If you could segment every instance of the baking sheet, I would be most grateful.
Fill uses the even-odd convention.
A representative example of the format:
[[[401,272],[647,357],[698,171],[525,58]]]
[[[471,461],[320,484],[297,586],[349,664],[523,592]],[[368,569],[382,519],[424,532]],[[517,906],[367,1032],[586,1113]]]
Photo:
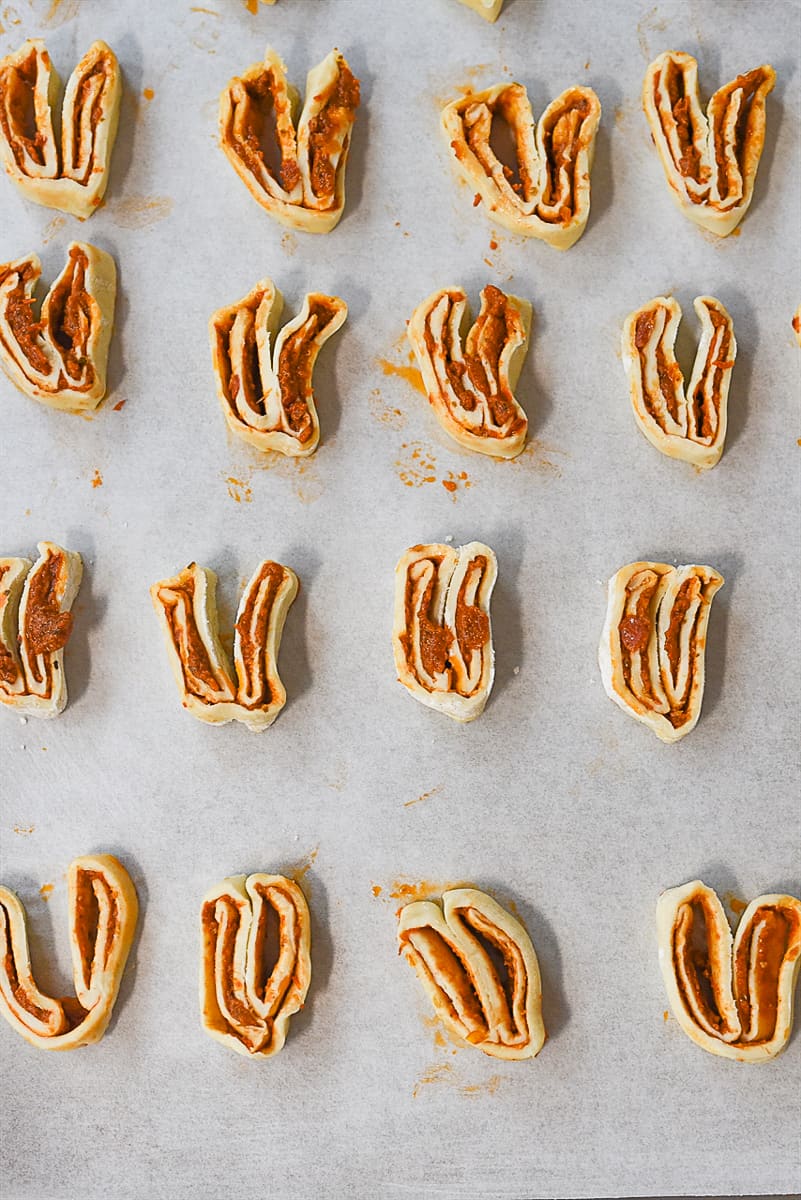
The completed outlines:
[[[72,237],[84,237],[115,255],[121,282],[108,399],[91,420],[58,414],[25,399],[0,375],[3,553],[29,554],[43,537],[81,551],[86,565],[67,662],[71,705],[48,724],[0,712],[2,878],[28,905],[36,965],[43,987],[70,992],[64,870],[78,853],[114,851],[132,871],[142,907],[141,927],[109,1033],[98,1046],[68,1055],[38,1054],[2,1025],[2,1171],[8,1197],[212,1198],[238,1193],[288,1197],[517,1197],[793,1191],[798,1185],[799,1035],[777,1062],[749,1067],[704,1055],[664,1016],[667,1005],[655,955],[654,906],[660,890],[699,876],[730,899],[799,888],[796,744],[798,725],[798,357],[789,321],[798,301],[798,3],[508,3],[494,28],[452,0],[284,0],[253,15],[238,1],[118,3],[22,0],[0,8],[0,53],[42,33],[62,78],[97,36],[114,46],[125,69],[125,94],[107,204],[86,225],[27,203],[1,179],[0,262],[37,249],[52,281]],[[566,255],[492,227],[450,171],[437,109],[460,88],[509,78],[526,82],[536,115],[568,84],[592,84],[603,103],[586,236]],[[519,908],[541,957],[548,1042],[534,1063],[503,1063],[451,1045],[440,1033],[412,970],[395,955],[395,911],[406,888],[470,881]],[[280,51],[296,84],[336,44],[363,82],[343,222],[324,239],[285,232],[252,201],[215,144],[217,96],[229,78],[259,59],[267,41]],[[203,891],[226,874],[256,870],[296,872],[313,906],[313,980],[309,1001],[276,1060],[250,1063],[214,1043],[199,1029],[197,912]],[[267,733],[202,726],[181,710],[147,587],[193,559],[218,571],[228,630],[243,582],[264,555],[293,566],[303,589],[288,618],[280,662],[290,702]],[[515,463],[486,461],[449,443],[406,374],[405,318],[434,287],[462,283],[473,299],[490,280],[534,303],[532,347],[517,392],[530,417],[531,448]],[[308,463],[263,458],[227,436],[213,391],[205,322],[269,273],[294,314],[308,288],[342,295],[351,313],[315,373],[323,443]],[[605,698],[595,660],[609,574],[640,557],[713,564],[727,580],[712,609],[703,719],[682,744],[665,747]],[[704,92],[766,60],[778,71],[753,205],[739,236],[719,241],[690,225],[672,205],[638,100],[646,63],[668,47],[697,54]],[[390,637],[394,562],[409,544],[447,538],[487,540],[500,558],[493,612],[498,679],[485,715],[466,728],[414,703],[394,679]],[[725,457],[707,474],[659,456],[634,427],[617,346],[623,316],[653,295],[673,291],[686,313],[679,348],[686,367],[696,335],[691,299],[709,291],[732,311],[739,348]]]

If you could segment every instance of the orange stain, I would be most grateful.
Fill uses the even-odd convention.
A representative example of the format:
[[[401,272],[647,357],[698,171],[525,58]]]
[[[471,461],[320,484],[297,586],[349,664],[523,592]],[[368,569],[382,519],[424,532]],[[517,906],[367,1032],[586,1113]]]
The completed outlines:
[[[319,847],[315,847],[306,857],[292,867],[288,872],[289,877],[299,884],[303,881],[305,877],[311,869],[318,855]]]
[[[97,488],[103,485],[103,479],[101,474],[99,470],[95,468],[94,474],[92,478],[91,483],[92,488]]]
[[[424,1085],[445,1082],[449,1082],[454,1068],[449,1063],[435,1063],[428,1068],[416,1083],[412,1091],[413,1098],[417,1098],[421,1089]]]
[[[248,12],[255,15],[258,11],[258,0],[245,0],[245,6]]]
[[[500,1085],[501,1079],[500,1075],[494,1075],[484,1083],[480,1084],[465,1085],[460,1088],[463,1095],[473,1097],[483,1093],[494,1095],[497,1091]]]
[[[45,228],[42,234],[42,241],[46,244],[63,228],[66,223],[66,218],[59,216],[55,216],[48,224]]]
[[[116,403],[113,407],[113,411],[117,412],[121,411],[127,402],[127,399],[122,399]]]
[[[402,410],[391,407],[384,402],[380,390],[376,388],[372,390],[369,401],[370,412],[374,419],[393,428],[401,429],[405,423],[405,416]]]
[[[404,807],[410,807],[426,800],[435,795],[441,791],[441,785],[423,793],[415,798],[404,803]]]
[[[54,883],[46,883],[40,886],[39,892],[43,901],[48,901],[54,890]]]
[[[378,362],[386,376],[396,376],[404,379],[416,390],[423,395],[427,395],[420,371],[414,366],[393,363],[386,359],[379,357]]]
[[[371,889],[374,897],[378,897],[382,893],[382,889],[381,885],[374,884]]]
[[[152,88],[147,87],[143,89],[143,95],[144,99],[148,101],[152,101],[154,97],[155,93]]]
[[[496,251],[499,247],[498,243],[494,238],[490,240],[489,247],[491,251]]]
[[[251,487],[246,482],[235,477],[226,477],[228,495],[237,503],[243,502],[248,503],[252,502],[253,496]]]
[[[35,828],[33,825],[26,827],[15,825],[13,827],[13,833],[22,836],[26,836],[30,835],[34,832]]]
[[[748,906],[746,902],[741,899],[730,892],[726,892],[723,898],[725,902],[735,915],[740,916]]]
[[[136,195],[121,199],[115,199],[108,204],[109,213],[116,224],[124,228],[135,229],[145,228],[161,221],[170,215],[173,208],[173,199],[168,196],[153,196]]]

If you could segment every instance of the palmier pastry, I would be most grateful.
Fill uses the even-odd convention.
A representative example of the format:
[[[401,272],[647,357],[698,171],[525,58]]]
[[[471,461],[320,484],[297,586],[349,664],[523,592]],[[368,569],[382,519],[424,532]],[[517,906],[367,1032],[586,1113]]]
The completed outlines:
[[[399,913],[398,934],[399,950],[414,967],[439,1016],[454,1036],[494,1057],[513,1060],[536,1057],[546,1039],[541,1008],[541,982],[537,956],[525,927],[489,896],[477,889],[460,888],[444,892],[441,905],[430,901],[418,901],[405,906]]]
[[[201,910],[202,958],[200,980],[201,1022],[208,1034],[242,1055],[265,1058],[280,1052],[285,1042],[291,1017],[303,1007],[311,979],[310,938],[310,914],[304,894],[296,883],[280,875],[257,874],[229,877],[205,894]],[[270,945],[269,926],[277,921],[277,948]]]
[[[37,320],[34,288],[41,275],[41,262],[36,254],[0,266],[0,364],[15,386],[26,395],[63,411],[80,412],[95,409],[105,395],[108,351],[113,325],[116,291],[116,267],[109,254],[86,243],[72,242],[68,249],[67,264],[44,300]]]
[[[712,599],[725,580],[711,567],[693,565],[674,567],[662,563],[636,562],[623,567],[609,580],[607,615],[599,649],[599,661],[605,691],[617,705],[653,730],[662,741],[673,743],[691,731],[699,718],[703,696],[706,635]]]
[[[734,939],[720,900],[714,891],[697,880],[662,893],[657,904],[657,928],[660,965],[671,1009],[682,1030],[701,1048],[716,1055],[754,1063],[775,1057],[785,1048],[792,1031],[795,986],[801,958],[801,900],[782,894],[761,895],[750,903],[741,916]]]
[[[395,664],[399,681],[422,703],[464,723],[476,719],[484,709],[494,679],[494,657],[489,609],[491,595],[497,576],[497,560],[490,547],[474,541],[458,549],[446,544],[417,545],[406,551],[396,566],[393,641]]]
[[[312,384],[315,362],[322,345],[344,324],[348,306],[339,298],[316,293],[306,295],[300,314],[277,331],[284,299],[269,279],[263,279],[240,301],[213,314],[209,325],[212,355],[218,396],[230,430],[260,450],[274,450],[289,456],[304,457],[313,453],[318,445],[320,431]]]
[[[101,40],[92,44],[71,75],[65,91],[60,120],[53,110],[60,84],[43,41],[29,40],[16,52],[0,60],[0,154],[5,170],[26,198],[46,207],[57,209],[83,219],[90,216],[101,203],[107,186],[111,155],[117,129],[122,88],[120,67],[112,49]],[[55,139],[60,124],[60,145]]]
[[[234,652],[236,684],[229,659],[219,640],[216,595],[217,575],[212,571],[192,563],[173,578],[163,580],[150,587],[151,596],[166,638],[169,659],[185,706],[193,716],[215,725],[239,720],[253,731],[261,731],[271,725],[286,702],[286,693],[276,666],[285,617],[298,591],[298,580],[292,569],[267,560],[260,563],[242,594],[235,625]]]
[[[416,356],[430,404],[441,425],[462,447],[497,457],[512,458],[520,454],[525,445],[528,424],[526,415],[513,394],[527,349],[532,310],[529,302],[506,294],[491,284],[482,289],[480,313],[461,342],[471,317],[466,293],[458,286],[435,291],[415,309],[407,327],[407,336]]]
[[[448,104],[442,112],[442,125],[461,177],[482,202],[491,219],[518,234],[539,238],[560,249],[567,249],[575,243],[586,228],[590,207],[590,174],[601,107],[596,95],[590,88],[571,87],[548,106],[536,126],[525,87],[517,83],[503,83],[480,92],[468,94]],[[516,173],[498,159],[491,145],[493,117],[500,116],[508,123],[516,152],[517,168]]]
[[[20,713],[45,718],[57,716],[67,705],[67,682],[64,664],[64,650],[73,628],[71,608],[82,579],[82,561],[80,555],[50,542],[38,543],[39,557],[34,565],[28,558],[0,558],[0,701],[17,709]]]
[[[115,857],[103,854],[76,858],[68,869],[68,890],[70,910],[70,940],[76,997],[54,999],[40,992],[31,971],[24,907],[13,892],[0,885],[0,1012],[20,1035],[40,1049],[67,1050],[97,1042],[103,1035],[110,1020],[136,928],[138,913],[137,895],[127,871]]]
[[[697,60],[683,52],[669,51],[660,55],[648,68],[643,85],[643,105],[673,198],[685,215],[700,226],[722,237],[734,231],[750,205],[765,134],[765,101],[775,82],[775,71],[765,64],[721,87],[710,99],[705,116],[699,100]]]
[[[682,310],[673,297],[657,297],[631,314],[624,323],[622,337],[622,358],[629,380],[631,400],[637,424],[650,443],[667,456],[684,460],[700,468],[714,467],[722,456],[727,426],[727,405],[730,381],[737,350],[731,317],[723,305],[713,297],[703,295],[693,302],[702,330],[689,387],[685,388],[683,373],[675,358],[674,347]]]
[[[492,23],[496,21],[500,13],[503,6],[504,0],[461,0],[461,3],[474,10],[486,20]]]
[[[335,49],[308,74],[305,101],[298,119],[299,95],[286,81],[286,67],[280,57],[268,46],[263,62],[253,66],[240,77],[233,78],[221,95],[219,117],[221,147],[254,198],[282,224],[311,233],[326,233],[333,229],[341,217],[345,202],[345,172],[352,128],[359,103],[359,85],[343,56]],[[272,118],[276,135],[270,154],[264,148],[265,127]]]

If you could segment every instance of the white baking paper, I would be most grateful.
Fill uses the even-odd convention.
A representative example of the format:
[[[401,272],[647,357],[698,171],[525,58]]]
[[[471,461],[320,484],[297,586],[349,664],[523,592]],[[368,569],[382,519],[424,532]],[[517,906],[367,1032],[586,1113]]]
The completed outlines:
[[[798,348],[789,322],[799,300],[798,3],[510,0],[494,27],[454,0],[281,0],[252,14],[242,1],[15,0],[0,7],[0,52],[41,34],[63,78],[95,37],[109,41],[125,68],[125,94],[106,205],[85,224],[28,203],[0,178],[0,262],[36,249],[51,282],[75,236],[113,253],[121,277],[107,401],[89,420],[34,404],[0,375],[1,553],[32,555],[41,538],[81,551],[86,566],[67,661],[70,707],[47,724],[0,710],[2,878],[28,906],[37,978],[57,996],[71,991],[64,873],[73,856],[105,849],[130,868],[143,906],[140,929],[110,1030],[99,1045],[62,1056],[38,1052],[1,1025],[2,1173],[5,1196],[129,1200],[594,1196],[785,1192],[798,1189],[800,1036],[775,1063],[745,1066],[703,1054],[668,1016],[655,948],[654,909],[660,890],[699,876],[735,903],[767,891],[798,891]],[[495,228],[451,170],[438,110],[461,89],[513,78],[526,83],[536,113],[569,84],[591,84],[603,103],[587,234],[566,254]],[[535,1062],[502,1063],[443,1039],[412,969],[396,955],[395,912],[407,887],[463,881],[489,889],[525,919],[541,960],[548,1041]],[[296,84],[336,44],[363,83],[342,224],[325,238],[286,232],[251,199],[216,144],[217,97],[229,78],[259,60],[267,42],[280,51]],[[198,1018],[198,908],[204,891],[227,874],[258,870],[298,873],[313,909],[313,980],[308,1002],[276,1060],[247,1062],[204,1036]],[[291,565],[303,586],[287,622],[279,664],[290,701],[271,730],[203,726],[181,709],[147,587],[194,559],[218,572],[228,634],[243,583],[263,556]],[[451,444],[406,377],[405,319],[433,288],[459,283],[475,303],[487,281],[532,300],[532,346],[517,392],[530,417],[530,448],[516,463],[490,461]],[[606,699],[595,660],[609,575],[638,558],[712,564],[727,580],[712,609],[703,718],[680,745],[665,746]],[[211,377],[207,319],[270,274],[294,315],[308,289],[342,295],[350,315],[317,364],[321,449],[305,463],[263,457],[228,436]],[[639,102],[650,59],[672,47],[697,54],[704,92],[765,61],[778,70],[753,204],[737,235],[720,241],[691,225],[673,205]],[[395,680],[390,641],[394,563],[408,545],[448,538],[489,542],[500,560],[493,612],[498,678],[485,715],[465,728],[415,703]],[[678,349],[686,370],[697,337],[692,298],[711,292],[732,312],[738,344],[725,457],[705,473],[659,455],[635,428],[619,353],[620,323],[635,306],[672,291],[686,313]]]

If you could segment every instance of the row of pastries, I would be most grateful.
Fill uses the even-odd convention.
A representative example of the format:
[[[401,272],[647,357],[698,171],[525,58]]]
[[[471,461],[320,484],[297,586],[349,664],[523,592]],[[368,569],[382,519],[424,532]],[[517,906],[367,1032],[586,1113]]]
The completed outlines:
[[[234,627],[233,662],[222,646],[216,602],[217,575],[194,562],[149,589],[183,705],[193,716],[212,725],[238,721],[256,733],[270,727],[286,703],[286,692],[278,671],[278,655],[285,620],[298,591],[299,581],[291,567],[268,560],[261,561],[242,592]],[[625,711],[649,728],[665,743],[687,736],[699,720],[704,688],[707,632],[712,600],[724,581],[719,572],[708,566],[637,562],[621,567],[609,581],[606,618],[599,648],[601,676],[608,695]],[[494,680],[494,648],[489,606],[499,567],[492,548],[474,541],[459,548],[446,543],[417,545],[404,552],[396,566],[392,642],[397,678],[417,701],[463,723],[474,720],[484,711]],[[22,714],[48,718],[63,712],[68,698],[64,652],[73,628],[72,608],[82,579],[82,556],[51,542],[41,542],[38,561],[16,557],[0,558],[0,702]]]
[[[759,896],[744,909],[734,938],[718,894],[698,880],[661,893],[656,914],[659,961],[669,1002],[682,1031],[706,1052],[744,1062],[765,1062],[782,1052],[792,1032],[794,987],[801,961],[801,901],[783,893]],[[522,921],[482,890],[465,886],[446,890],[439,901],[420,898],[398,910],[397,946],[415,971],[436,1012],[456,1042],[497,1058],[514,1061],[535,1058],[546,1042],[540,969],[532,938]],[[204,1031],[230,1049],[252,1059],[270,1058],[284,1047],[292,1016],[303,1008],[312,979],[311,915],[300,884],[282,875],[259,873],[227,877],[207,892],[200,907],[200,1013]],[[109,1023],[137,928],[139,907],[136,889],[124,865],[113,855],[99,854],[74,859],[68,870],[69,934],[76,996],[56,999],[38,989],[31,967],[24,907],[14,892],[0,886],[0,1011],[12,1028],[35,1048],[67,1051],[99,1041]]]

